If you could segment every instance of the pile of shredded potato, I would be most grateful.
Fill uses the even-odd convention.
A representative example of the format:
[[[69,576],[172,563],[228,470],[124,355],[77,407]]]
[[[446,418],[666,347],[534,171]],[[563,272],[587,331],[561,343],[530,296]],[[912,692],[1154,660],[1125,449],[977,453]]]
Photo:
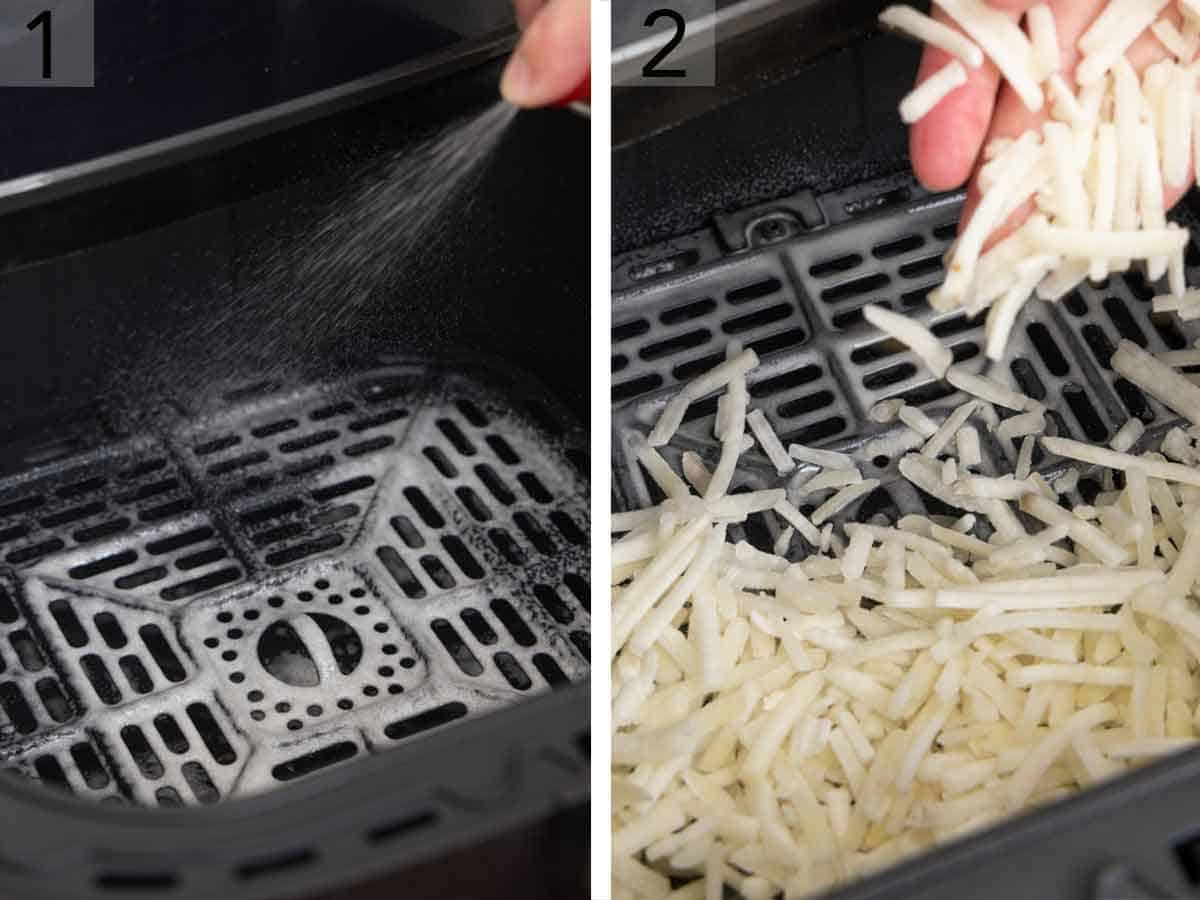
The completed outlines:
[[[856,518],[857,503],[880,486],[842,452],[783,444],[762,411],[751,407],[747,382],[759,360],[734,344],[725,361],[667,402],[637,459],[667,498],[654,507],[614,514],[612,556],[613,877],[615,897],[717,900],[728,885],[749,900],[805,896],[1195,743],[1200,725],[1200,611],[1193,597],[1200,568],[1200,386],[1177,369],[1200,364],[1200,349],[1154,355],[1123,341],[1112,368],[1182,417],[1150,450],[1142,422],[1130,419],[1104,448],[1056,436],[1045,406],[995,380],[964,370],[927,329],[881,308],[867,308],[867,320],[905,343],[966,400],[934,415],[892,399],[870,410],[873,422],[894,424],[888,443],[863,448],[868,456],[893,450],[903,479],[962,514]],[[883,22],[944,48],[959,59],[905,99],[904,118],[917,119],[962,80],[960,69],[990,58],[1032,109],[1050,92],[1053,115],[1044,130],[991,149],[982,202],[959,241],[935,305],[989,311],[989,356],[999,359],[1021,305],[1034,293],[1056,300],[1087,277],[1100,278],[1142,259],[1152,279],[1170,274],[1171,294],[1155,300],[1154,309],[1200,318],[1200,296],[1183,285],[1184,230],[1165,224],[1160,180],[1179,185],[1187,178],[1200,21],[1184,3],[1181,32],[1158,0],[1114,0],[1080,42],[1081,62],[1074,73],[1059,72],[1053,15],[1041,6],[1026,17],[1026,30],[975,0],[934,0],[961,26],[962,34],[903,6],[886,11]],[[677,470],[662,456],[693,403],[719,394],[714,430],[719,458],[684,451]],[[756,445],[780,475],[777,488],[731,494],[740,457]],[[1177,59],[1147,70],[1140,85],[1122,56],[1148,26]],[[730,539],[730,530],[751,519],[766,520],[778,537],[772,552]],[[1031,198],[1039,210],[1013,235],[983,253],[992,231]],[[1081,470],[1089,467],[1101,488],[1088,504],[1080,495]]]
[[[1200,470],[1195,428],[1168,432],[1161,453],[1130,454],[1144,429],[1133,419],[1104,448],[1045,435],[1045,409],[1000,383],[950,367],[947,378],[973,397],[936,422],[916,408],[884,403],[872,415],[904,423],[904,435],[920,448],[900,459],[900,472],[920,489],[963,511],[961,518],[909,515],[897,521],[831,522],[877,486],[843,454],[792,445],[785,452],[760,411],[748,410],[746,376],[756,362],[751,350],[731,358],[668,404],[639,461],[668,498],[655,507],[614,515],[613,573],[613,860],[616,897],[715,898],[728,883],[749,899],[809,894],[1030,806],[1047,802],[1194,741],[1199,723],[1200,613],[1189,598],[1200,571]],[[653,445],[669,440],[687,402],[722,389],[717,426],[723,454],[712,472],[694,452],[683,453],[681,479]],[[1029,466],[1036,440],[1049,454],[1103,466],[1104,488],[1089,506],[1078,501],[1079,469],[1059,467],[1050,483]],[[738,457],[756,442],[786,478],[778,489],[728,494]],[[773,553],[726,540],[728,527],[758,516],[774,517],[781,531]],[[979,432],[986,429],[1016,457],[1016,472],[997,477],[984,474]],[[693,880],[673,892],[668,876]]]

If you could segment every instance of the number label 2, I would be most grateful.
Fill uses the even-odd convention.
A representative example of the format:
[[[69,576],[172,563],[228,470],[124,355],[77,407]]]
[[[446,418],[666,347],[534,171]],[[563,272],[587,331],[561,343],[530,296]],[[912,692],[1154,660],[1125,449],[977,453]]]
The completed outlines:
[[[43,29],[42,36],[42,79],[52,79],[52,14],[50,9],[44,9],[32,20],[27,25],[27,30],[34,31],[40,27]]]
[[[647,78],[687,78],[687,70],[680,68],[659,68],[659,64],[681,43],[686,34],[686,22],[683,16],[675,10],[663,8],[655,10],[648,15],[644,23],[646,28],[652,28],[660,20],[665,18],[674,23],[674,32],[666,44],[643,66],[642,75]]]

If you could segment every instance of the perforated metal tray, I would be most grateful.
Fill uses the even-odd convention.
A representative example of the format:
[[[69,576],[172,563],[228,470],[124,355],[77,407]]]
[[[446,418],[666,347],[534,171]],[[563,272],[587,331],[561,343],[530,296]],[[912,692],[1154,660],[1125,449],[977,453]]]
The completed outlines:
[[[415,739],[421,734],[587,677],[589,652],[587,506],[584,437],[557,408],[540,398],[524,399],[506,370],[458,368],[418,361],[401,363],[338,382],[297,388],[268,384],[222,397],[223,409],[200,421],[164,421],[133,441],[49,463],[0,482],[0,756],[8,770],[102,803],[172,806],[205,803],[271,790],[320,770]]]
[[[729,237],[706,232],[616,260],[612,353],[616,486],[623,503],[645,502],[650,493],[632,461],[632,446],[653,424],[664,401],[685,381],[716,364],[733,338],[756,350],[763,363],[750,379],[750,393],[785,441],[840,448],[856,454],[873,476],[894,481],[896,460],[871,454],[872,441],[902,429],[871,422],[866,413],[879,400],[900,396],[936,415],[965,399],[929,375],[912,353],[863,323],[860,309],[869,302],[901,311],[927,324],[952,347],[955,359],[975,371],[985,370],[981,321],[961,313],[935,314],[925,303],[926,294],[943,280],[942,257],[953,238],[962,200],[960,195],[930,196],[905,177],[873,183],[812,199],[816,226],[806,228],[795,212],[798,200],[765,206],[743,221],[746,236],[743,248],[728,253]],[[1085,284],[1059,304],[1031,302],[1022,315],[1003,365],[990,366],[989,374],[1046,403],[1061,434],[1103,442],[1131,415],[1141,418],[1153,432],[1175,421],[1168,411],[1110,370],[1109,359],[1119,339],[1127,338],[1154,352],[1185,347],[1200,330],[1171,316],[1151,314],[1152,289],[1137,272],[1115,276],[1102,285]],[[717,453],[712,431],[714,398],[692,406],[677,445]],[[1200,250],[1192,243],[1188,250],[1188,277],[1200,274]],[[748,455],[749,468],[774,473],[759,450]],[[1012,449],[992,441],[988,450],[1010,457]],[[1177,214],[1186,224],[1194,220],[1186,208]],[[653,273],[682,266],[666,276]],[[726,227],[723,235],[743,233]]]
[[[1094,442],[1105,442],[1131,415],[1146,423],[1148,445],[1178,419],[1111,370],[1110,357],[1122,337],[1155,352],[1190,346],[1200,328],[1150,311],[1153,290],[1137,272],[1112,277],[1102,285],[1085,284],[1057,305],[1031,300],[1021,316],[1003,365],[985,365],[981,320],[930,311],[924,298],[943,278],[942,258],[954,236],[962,195],[929,196],[906,174],[815,197],[803,194],[718,218],[714,227],[614,259],[612,385],[614,508],[643,506],[662,497],[635,459],[635,450],[678,385],[718,363],[733,338],[758,351],[762,363],[749,377],[750,402],[763,410],[783,440],[839,449],[852,454],[866,475],[882,480],[878,489],[843,512],[838,520],[866,520],[876,513],[953,512],[897,475],[901,444],[880,452],[907,429],[874,423],[866,413],[879,400],[901,396],[937,419],[966,398],[929,376],[912,353],[865,324],[860,308],[872,302],[913,316],[949,342],[957,361],[1009,384],[1048,405],[1057,433]],[[1196,822],[1183,799],[1198,790],[1196,754],[1189,753],[905,865],[846,889],[845,898],[1180,896],[1197,883],[1197,859]],[[694,404],[666,455],[677,467],[681,451],[691,448],[714,464],[720,449],[713,435],[716,397]],[[779,486],[775,470],[758,448],[743,456],[733,491]],[[985,471],[1011,471],[1017,448],[984,431]],[[768,549],[777,536],[775,523],[751,522],[736,536]],[[1189,281],[1200,278],[1200,250],[1194,242],[1186,248]],[[1066,464],[1037,452],[1034,463],[1051,478]],[[1173,217],[1194,227],[1194,206],[1182,206]],[[1099,481],[1084,477],[1075,500],[1099,489]]]

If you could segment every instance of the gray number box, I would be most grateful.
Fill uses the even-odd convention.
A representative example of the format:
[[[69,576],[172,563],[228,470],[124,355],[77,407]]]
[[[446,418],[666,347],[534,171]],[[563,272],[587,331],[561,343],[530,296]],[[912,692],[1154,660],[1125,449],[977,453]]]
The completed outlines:
[[[0,87],[94,87],[94,0],[4,0],[0,5]]]
[[[613,0],[612,26],[613,86],[690,87],[714,86],[716,82],[715,42],[716,0]]]

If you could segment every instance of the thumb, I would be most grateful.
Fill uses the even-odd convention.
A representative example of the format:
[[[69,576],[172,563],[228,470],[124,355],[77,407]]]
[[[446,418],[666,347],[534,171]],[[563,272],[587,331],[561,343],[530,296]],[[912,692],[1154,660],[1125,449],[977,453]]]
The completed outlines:
[[[521,107],[540,107],[564,100],[585,82],[590,70],[590,27],[589,0],[551,0],[536,15],[525,31],[501,79],[501,92],[508,101]]]

